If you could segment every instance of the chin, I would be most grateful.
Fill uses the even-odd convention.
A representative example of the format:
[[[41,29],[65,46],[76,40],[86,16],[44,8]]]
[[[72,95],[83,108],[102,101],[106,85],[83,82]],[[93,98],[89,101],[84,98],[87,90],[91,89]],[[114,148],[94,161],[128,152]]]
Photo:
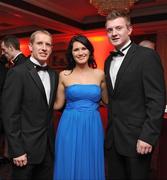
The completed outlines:
[[[38,58],[42,61],[47,61],[48,58],[44,57],[43,57]]]
[[[87,61],[81,61],[83,62],[79,62],[77,63],[83,65],[87,63]]]
[[[120,46],[120,43],[118,42],[112,42],[112,45],[118,47],[116,46]]]
[[[41,59],[39,60],[38,60],[40,64],[45,64],[43,63],[47,62],[47,59]]]

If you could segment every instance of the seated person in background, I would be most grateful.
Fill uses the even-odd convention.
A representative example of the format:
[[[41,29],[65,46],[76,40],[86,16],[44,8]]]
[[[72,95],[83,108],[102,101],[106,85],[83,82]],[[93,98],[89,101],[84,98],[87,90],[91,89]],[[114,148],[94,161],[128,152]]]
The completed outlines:
[[[140,42],[139,45],[145,47],[152,48],[150,49],[155,49],[155,43],[149,40],[144,40]]]

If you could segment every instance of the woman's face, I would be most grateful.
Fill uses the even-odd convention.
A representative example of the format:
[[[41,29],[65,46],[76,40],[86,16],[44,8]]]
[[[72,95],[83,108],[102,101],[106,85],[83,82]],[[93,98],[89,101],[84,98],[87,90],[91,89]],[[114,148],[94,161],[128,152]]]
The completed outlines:
[[[74,59],[77,65],[78,64],[84,64],[88,63],[88,61],[90,53],[88,49],[81,43],[76,41],[76,42],[73,43],[72,54]]]

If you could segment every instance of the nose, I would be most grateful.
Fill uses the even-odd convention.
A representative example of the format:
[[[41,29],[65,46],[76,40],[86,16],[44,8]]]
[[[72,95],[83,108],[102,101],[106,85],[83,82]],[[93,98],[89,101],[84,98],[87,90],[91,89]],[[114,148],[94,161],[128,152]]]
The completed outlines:
[[[46,44],[43,44],[42,47],[43,51],[44,50],[48,49],[46,48]]]
[[[78,52],[79,55],[82,55],[83,53],[82,49],[81,48]]]
[[[117,35],[117,33],[116,29],[113,29],[112,33],[112,37],[113,36]]]

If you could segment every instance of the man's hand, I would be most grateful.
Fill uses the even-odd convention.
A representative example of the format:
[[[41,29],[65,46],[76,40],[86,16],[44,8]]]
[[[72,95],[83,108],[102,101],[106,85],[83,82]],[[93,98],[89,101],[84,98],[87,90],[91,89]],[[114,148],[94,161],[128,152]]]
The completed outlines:
[[[16,166],[20,166],[21,167],[27,165],[27,154],[25,154],[16,158],[13,158],[13,162]]]
[[[138,140],[137,142],[137,146],[136,149],[137,147],[137,152],[140,154],[147,154],[152,152],[152,145],[149,144],[141,140]]]

